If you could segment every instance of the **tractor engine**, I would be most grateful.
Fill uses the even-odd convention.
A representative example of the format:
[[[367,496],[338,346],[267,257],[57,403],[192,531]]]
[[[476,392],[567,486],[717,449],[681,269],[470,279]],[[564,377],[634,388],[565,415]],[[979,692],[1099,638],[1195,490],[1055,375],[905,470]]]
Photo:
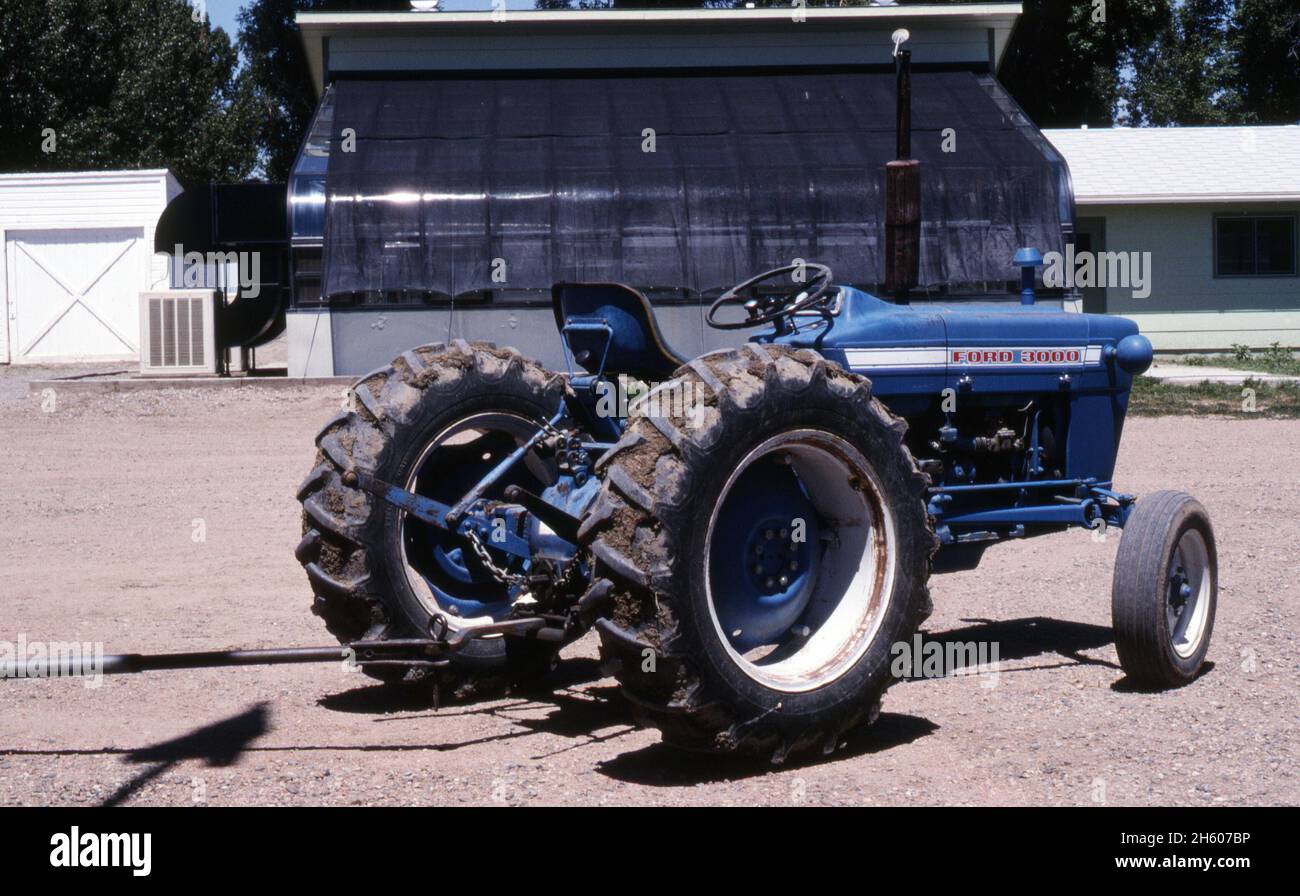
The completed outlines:
[[[1125,504],[1108,491],[1134,376],[1148,367],[1153,351],[1134,323],[1123,318],[1065,312],[1034,304],[1031,285],[1020,305],[980,303],[923,306],[891,304],[854,288],[843,287],[816,317],[809,315],[772,341],[812,349],[871,380],[875,397],[909,425],[905,443],[932,485],[929,504],[941,545],[935,569],[965,569],[976,563],[985,548],[996,541],[1044,533],[1070,526],[1122,525]]]

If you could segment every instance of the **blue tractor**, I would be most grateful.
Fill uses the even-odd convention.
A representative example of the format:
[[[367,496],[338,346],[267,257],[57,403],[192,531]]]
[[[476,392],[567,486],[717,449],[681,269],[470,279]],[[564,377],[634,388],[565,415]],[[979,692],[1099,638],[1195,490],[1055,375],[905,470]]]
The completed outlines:
[[[893,34],[897,81],[897,158],[885,165],[885,287],[894,303],[835,281],[828,267],[798,262],[761,274],[720,294],[705,317],[716,330],[765,329],[742,346],[687,359],[667,345],[645,294],[618,283],[556,283],[551,299],[569,370],[559,375],[507,348],[461,341],[415,348],[355,383],[350,404],[319,433],[317,463],[300,489],[305,532],[297,552],[313,587],[316,611],[372,676],[462,682],[504,673],[522,684],[545,678],[563,646],[595,627],[607,671],[618,679],[638,718],[684,748],[762,753],[779,762],[794,751],[837,748],[848,731],[872,721],[892,681],[893,646],[910,641],[930,611],[929,574],[973,568],[991,544],[1074,528],[1123,528],[1113,584],[1113,618],[1120,663],[1139,686],[1172,687],[1192,681],[1203,665],[1215,616],[1218,564],[1212,526],[1203,507],[1188,494],[1161,491],[1139,502],[1113,488],[1113,470],[1133,379],[1150,365],[1153,347],[1126,318],[1056,311],[1034,302],[1038,250],[1020,250],[1021,304],[910,305],[920,244],[920,165],[911,155],[908,32]]]
[[[1064,312],[1033,303],[1033,250],[1016,255],[1026,275],[1022,305],[918,306],[889,302],[834,281],[827,267],[799,264],[767,272],[720,295],[706,318],[717,329],[764,328],[741,347],[684,359],[667,344],[642,293],[620,284],[557,284],[553,291],[554,316],[572,369],[553,373],[509,348],[461,341],[412,349],[356,383],[349,406],[322,429],[317,463],[301,488],[305,533],[297,552],[314,589],[316,611],[344,642],[438,644],[427,664],[365,655],[367,672],[387,678],[435,675],[464,683],[484,674],[533,681],[550,671],[561,648],[595,627],[606,670],[617,677],[638,718],[683,748],[761,753],[779,761],[792,752],[840,745],[847,731],[872,721],[891,682],[891,646],[909,641],[930,610],[929,574],[973,568],[989,545],[1072,528],[1124,530],[1113,580],[1113,618],[1120,663],[1135,685],[1170,688],[1193,680],[1203,665],[1215,616],[1217,563],[1213,530],[1204,508],[1186,493],[1158,492],[1139,501],[1113,488],[1112,475],[1133,378],[1151,363],[1152,345],[1124,318]]]

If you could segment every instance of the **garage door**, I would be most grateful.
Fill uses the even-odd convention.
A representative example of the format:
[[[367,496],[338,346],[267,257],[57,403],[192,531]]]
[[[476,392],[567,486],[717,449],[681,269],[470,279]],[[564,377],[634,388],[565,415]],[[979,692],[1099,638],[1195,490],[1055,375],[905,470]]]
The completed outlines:
[[[141,228],[8,231],[5,247],[9,325],[9,353],[11,362],[35,362],[58,359],[125,358],[137,354],[138,294],[148,286],[148,258]]]

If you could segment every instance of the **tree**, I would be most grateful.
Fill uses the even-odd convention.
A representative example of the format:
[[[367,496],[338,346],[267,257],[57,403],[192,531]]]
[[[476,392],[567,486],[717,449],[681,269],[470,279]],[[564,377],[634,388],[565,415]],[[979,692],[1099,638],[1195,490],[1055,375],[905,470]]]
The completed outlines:
[[[317,97],[294,16],[298,11],[396,11],[409,10],[409,0],[254,0],[239,15],[239,45],[246,64],[242,85],[257,112],[255,129],[263,175],[269,181],[283,181],[287,178],[317,103]]]
[[[1107,126],[1113,124],[1121,110],[1123,69],[1146,52],[1154,35],[1158,34],[1172,16],[1171,0],[1024,0],[1024,10],[1005,54],[999,78],[1034,122],[1041,127]]]
[[[1107,126],[1115,123],[1180,124],[1296,121],[1300,116],[1300,11],[1293,0],[1169,0],[1024,0],[1024,11],[1011,39],[998,77],[1039,127]],[[239,43],[247,64],[243,82],[257,112],[255,130],[265,175],[272,180],[286,179],[317,101],[293,16],[301,10],[403,10],[409,0],[256,0],[241,14]],[[537,9],[645,6],[643,0],[533,0]],[[665,0],[664,6],[740,7],[745,0]],[[842,0],[809,0],[809,7],[843,5]],[[788,0],[755,0],[756,6],[789,6]],[[17,97],[26,96],[20,83]]]
[[[1267,124],[1300,124],[1300,4],[1295,0],[1237,0],[1235,13],[1228,31],[1236,69],[1236,76],[1242,109],[1247,120]]]
[[[239,180],[251,172],[256,150],[248,136],[252,118],[236,82],[237,54],[224,32],[212,29],[185,0],[6,0],[0,7],[0,72],[6,87],[0,99],[0,119],[7,133],[0,145],[0,170],[25,171],[168,167],[183,181]]]
[[[1127,119],[1131,124],[1152,125],[1208,125],[1233,123],[1241,119],[1240,96],[1235,81],[1235,68],[1227,37],[1232,11],[1232,0],[1184,0],[1169,21],[1160,29],[1148,51],[1133,58],[1133,81],[1126,89]]]
[[[271,181],[282,181],[286,179],[315,107],[315,94],[304,52],[293,17],[297,9],[304,4],[299,0],[257,0],[239,13],[239,45],[245,61],[243,85],[257,111],[256,136],[264,176]]]

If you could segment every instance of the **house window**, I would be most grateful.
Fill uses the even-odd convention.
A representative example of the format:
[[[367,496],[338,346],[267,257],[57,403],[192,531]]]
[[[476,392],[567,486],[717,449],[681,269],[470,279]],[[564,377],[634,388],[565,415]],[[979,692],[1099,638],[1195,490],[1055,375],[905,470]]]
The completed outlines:
[[[1219,277],[1254,276],[1295,276],[1297,272],[1296,215],[1233,215],[1215,217],[1215,275]]]

